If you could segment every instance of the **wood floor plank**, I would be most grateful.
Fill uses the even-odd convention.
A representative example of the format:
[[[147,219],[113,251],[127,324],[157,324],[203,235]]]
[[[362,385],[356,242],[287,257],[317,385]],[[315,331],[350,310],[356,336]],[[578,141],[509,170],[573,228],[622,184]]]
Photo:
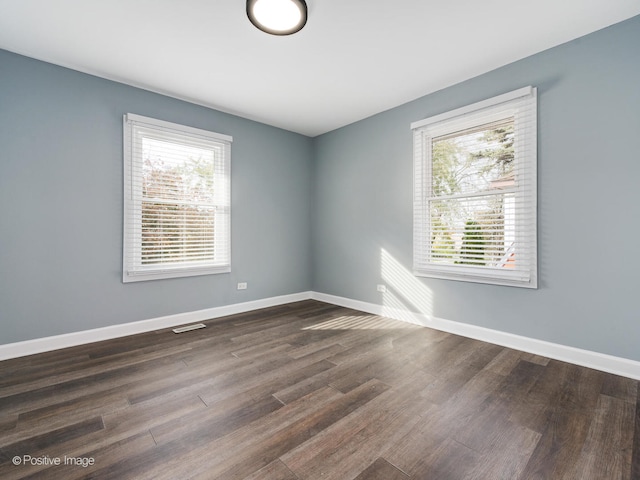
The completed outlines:
[[[221,362],[218,366],[205,364],[197,367],[190,365],[186,371],[172,382],[160,380],[151,385],[134,389],[128,397],[130,403],[138,403],[169,392],[179,390],[194,392],[199,392],[211,387],[218,392],[224,392],[223,386],[235,383],[236,379],[258,375],[268,371],[275,370],[290,363],[290,359],[285,354],[277,355],[278,352],[282,353],[286,348],[277,351],[271,350],[261,356],[243,360],[230,355],[229,362]]]
[[[346,347],[345,351],[337,354],[329,358],[330,361],[339,365],[345,364],[357,361],[360,357],[370,355],[373,350],[380,351],[389,351],[393,349],[393,337],[386,332],[366,331],[359,331],[353,330],[344,335],[340,339],[340,344]]]
[[[290,443],[296,444],[313,435],[317,429],[322,429],[325,422],[332,423],[381,391],[380,385],[370,385],[349,396],[343,395],[334,389],[326,388],[313,393],[234,430],[230,432],[224,432],[222,437],[206,439],[201,435],[196,440],[205,439],[201,443],[190,441],[190,449],[177,456],[173,453],[176,449],[171,447],[175,441],[165,445],[175,457],[169,464],[165,463],[162,468],[153,468],[144,473],[150,478],[177,478],[185,463],[191,465],[190,474],[195,477],[210,478],[242,478],[262,468],[279,457],[283,450],[290,448]],[[201,464],[200,459],[208,455],[212,456],[206,464]]]
[[[78,370],[78,366],[90,361],[89,354],[75,354],[51,359],[45,362],[34,362],[33,357],[39,357],[35,355],[0,362],[0,389],[5,389],[11,386],[18,385],[22,386],[26,383],[46,378],[53,374],[58,375],[65,372]]]
[[[421,478],[419,474],[425,468],[421,465],[426,461],[425,457],[439,448],[445,441],[450,440],[446,432],[430,428],[431,424],[432,416],[427,416],[416,423],[409,432],[394,445],[389,445],[387,450],[383,452],[382,456],[395,466],[408,474],[417,473],[416,478]],[[466,449],[475,460],[478,454],[470,449]],[[422,476],[422,478],[430,478],[427,476]],[[457,461],[462,461],[459,457]]]
[[[628,447],[633,443],[633,432],[625,427],[634,423],[635,411],[635,405],[623,400],[605,395],[600,395],[596,409],[580,456],[576,464],[575,473],[568,475],[568,478],[587,479],[631,480],[632,460],[632,449]]]
[[[131,405],[126,409],[104,414],[102,418],[106,429],[111,436],[115,436],[120,432],[132,434],[150,430],[155,427],[172,421],[178,418],[182,418],[195,412],[201,412],[208,407],[199,397],[194,395],[183,395],[179,393],[172,393],[167,395],[154,398],[146,402]]]
[[[409,471],[412,479],[467,479],[470,473],[473,469],[481,460],[481,455],[468,447],[457,442],[450,438],[445,438],[442,442],[438,442],[428,449],[422,455]]]
[[[272,376],[266,375],[252,387],[245,389],[245,392],[253,398],[258,399],[266,395],[273,396],[283,403],[281,399],[279,399],[275,393],[280,390],[297,384],[306,379],[322,373],[323,374],[330,375],[335,366],[326,360],[322,360],[306,366],[287,372],[283,375]],[[219,396],[214,396],[214,398],[219,398]]]
[[[241,391],[248,392],[256,398],[272,394],[281,389],[294,384],[310,376],[333,369],[334,365],[326,360],[311,363],[313,358],[304,358],[285,361],[279,368],[275,370],[266,369],[261,364],[250,370],[240,370],[245,378],[238,380],[232,372],[228,375],[222,375],[214,385],[202,390],[199,394],[205,403],[209,405]]]
[[[125,397],[125,390],[121,387],[116,387],[110,389],[89,394],[73,399],[59,402],[49,405],[24,412],[19,414],[18,420],[22,426],[34,424],[42,425],[49,419],[54,417],[58,420],[67,417],[91,416],[95,413],[102,415],[127,408],[130,404]]]
[[[136,469],[123,469],[122,465],[131,465],[135,463],[130,460],[136,458],[143,452],[152,452],[156,447],[152,437],[147,431],[118,441],[112,442],[93,450],[87,452],[84,458],[91,458],[95,461],[94,465],[85,468],[80,466],[70,465],[61,469],[55,468],[49,469],[57,476],[54,478],[62,478],[70,480],[92,478],[102,479],[111,478],[126,480],[133,480],[137,478]],[[117,476],[111,473],[118,470]]]
[[[591,420],[590,414],[560,409],[549,412],[548,424],[541,437],[523,473],[522,478],[545,480],[549,478],[565,478],[574,468],[579,459],[580,453],[588,431]]]
[[[32,398],[26,392],[0,401],[0,412],[7,408],[18,413],[18,422],[15,428],[0,439],[0,445],[31,436],[34,427],[41,429],[54,429],[74,422],[74,418],[87,418],[96,414],[106,414],[128,406],[126,395],[130,384],[134,382],[137,386],[145,384],[147,380],[185,369],[183,364],[178,364],[178,371],[166,366],[164,370],[157,365],[152,369],[140,369],[138,365],[131,369],[122,369],[121,376],[97,375],[88,379],[64,382],[57,386],[53,385],[34,390]],[[86,399],[98,399],[95,403]],[[2,405],[6,400],[9,405]]]
[[[502,347],[475,341],[458,343],[446,356],[452,362],[444,365],[439,365],[439,369],[431,368],[424,369],[429,373],[433,373],[437,378],[422,395],[432,403],[440,403],[445,402],[494,359],[501,351]]]
[[[550,360],[548,357],[545,357],[525,352],[521,352],[521,359],[529,362],[544,366],[548,365],[548,364]]]
[[[603,385],[601,391],[602,394],[616,398],[635,404],[638,397],[638,382],[632,379],[614,375],[606,375],[604,378]]]
[[[552,360],[545,368],[525,395],[520,398],[523,407],[517,410],[517,422],[522,425],[541,433],[545,432],[550,425],[557,425],[557,420],[553,422],[548,421],[558,411],[556,418],[566,412],[570,414],[584,414],[589,415],[595,408],[604,377],[600,372],[562,362]]]
[[[295,318],[286,323],[276,322],[272,325],[253,332],[247,333],[242,332],[242,334],[235,336],[231,340],[239,345],[251,344],[258,342],[267,342],[273,339],[279,339],[292,332],[292,328],[308,326],[308,320],[304,318]],[[323,332],[325,337],[334,334],[330,330],[326,332]]]
[[[384,459],[380,457],[359,474],[354,480],[408,480],[409,476],[397,468]]]
[[[640,478],[640,388],[639,388],[635,411],[634,432],[634,438],[632,448],[632,461],[631,478],[634,480]]]
[[[371,381],[335,400],[316,412],[273,432],[269,437],[257,442],[245,443],[243,454],[244,460],[240,462],[237,456],[233,456],[220,463],[214,473],[220,478],[243,478],[276,459],[302,444],[358,409],[388,389],[389,387],[377,381]],[[202,478],[207,478],[213,472],[210,470],[203,474]],[[285,460],[285,464],[291,469]]]
[[[484,439],[492,430],[477,431],[467,427],[471,421],[477,421],[478,417],[486,408],[487,400],[503,381],[504,377],[486,369],[483,369],[446,401],[441,404],[427,403],[419,421],[405,436],[390,446],[383,454],[386,459],[406,472],[419,472],[431,468],[425,462],[425,452],[435,451],[444,443],[454,440],[453,436],[461,436],[466,442],[470,443],[469,435],[477,435]],[[477,457],[475,450],[473,455],[468,455],[468,459]]]
[[[186,413],[198,408],[202,409],[206,407],[198,397],[191,399],[184,398],[162,399],[162,404],[156,404],[136,405],[129,408],[134,411],[118,412],[107,415],[103,418],[104,428],[62,441],[54,442],[38,450],[37,455],[53,458],[78,457],[88,458],[92,456],[98,460],[95,456],[97,451],[101,456],[103,451],[108,451],[115,445],[141,438],[140,442],[149,446],[149,441],[154,441],[148,431],[150,427],[184,415]],[[37,478],[42,474],[46,478],[51,478],[52,473],[47,473],[48,469],[38,473],[42,469],[32,468],[27,469],[23,466],[18,470],[24,473],[32,472]],[[100,458],[100,462],[104,462],[105,458]]]
[[[161,445],[177,440],[184,439],[194,443],[199,442],[197,436],[203,436],[210,440],[221,436],[262,417],[281,408],[283,404],[273,397],[265,397],[256,402],[250,395],[241,394],[217,403],[204,411],[197,410],[192,413],[161,424],[150,429],[156,444]]]
[[[27,439],[1,446],[3,452],[9,454],[14,455],[29,454],[40,450],[51,444],[59,443],[74,438],[85,435],[94,431],[103,429],[104,425],[101,417],[96,417],[53,430],[33,435]]]
[[[531,403],[527,401],[536,385],[540,376],[544,373],[544,367],[539,364],[532,363],[521,359],[494,392],[488,397],[486,408],[495,410],[488,418],[494,418],[492,432],[498,430],[498,425],[503,424],[508,431],[514,424],[528,430],[538,431],[529,427],[530,419],[543,415],[546,407],[544,404]],[[480,432],[481,425],[471,420],[468,431]],[[476,441],[483,442],[487,445],[486,437],[476,436]]]
[[[371,369],[377,369],[380,373],[385,367],[384,363],[396,365],[396,372],[399,369],[404,370],[400,377],[407,375],[416,370],[414,366],[408,363],[401,363],[407,367],[398,366],[398,360],[389,359],[395,348],[388,341],[381,345],[377,342],[358,345],[357,350],[364,349],[353,357],[351,362],[338,362],[337,366],[325,372],[308,377],[299,382],[273,393],[284,403],[288,403],[319,388],[330,385],[345,393],[359,386],[376,377]],[[387,365],[386,383],[394,383],[398,378],[391,378],[390,372],[394,369],[391,365]],[[336,356],[331,356],[326,359],[333,363]],[[382,360],[382,364],[374,366],[377,360]],[[305,356],[299,358],[313,358]],[[369,349],[363,347],[370,345]]]
[[[16,404],[20,406],[38,396],[48,398],[54,390],[57,394],[76,389],[82,389],[88,384],[92,385],[101,384],[114,378],[120,378],[140,372],[148,372],[174,364],[179,363],[179,357],[186,348],[178,349],[139,356],[129,359],[120,359],[116,361],[97,364],[92,363],[88,365],[78,365],[77,370],[69,371],[58,375],[50,374],[44,379],[29,381],[22,384],[18,384],[0,389],[0,412],[8,412],[11,406]]]
[[[262,410],[259,405],[247,403],[246,408],[241,405],[233,411],[226,410],[216,418],[219,423],[201,422],[195,416],[190,428],[186,429],[186,437],[176,434],[170,439],[171,431],[181,422],[172,422],[154,430],[159,441],[156,447],[142,450],[101,472],[97,478],[114,479],[124,478],[151,479],[193,477],[201,471],[212,472],[220,462],[236,455],[243,456],[242,444],[253,439],[267,438],[276,427],[299,420],[315,408],[321,408],[325,403],[341,396],[337,391],[330,389],[325,390],[307,398],[294,405],[272,410],[270,414],[264,415],[269,410]],[[256,420],[260,420],[260,428],[251,426]],[[208,478],[221,478],[212,473]],[[189,423],[189,419],[185,417],[184,422]],[[253,409],[248,406],[253,405]]]
[[[297,347],[289,352],[288,355],[292,358],[298,358],[312,354],[314,354],[319,351],[325,351],[337,347],[341,349],[333,352],[329,356],[337,355],[337,354],[347,349],[341,342],[341,339],[349,333],[345,331],[343,332],[338,332],[334,335],[317,341],[304,344]]]
[[[16,427],[18,419],[18,414],[13,414],[9,415],[2,415],[0,422],[0,434],[12,430]]]
[[[278,459],[245,478],[245,480],[299,480],[299,478],[280,460]]]
[[[23,458],[27,455],[36,458],[43,456],[42,452],[52,445],[61,444],[103,429],[104,425],[101,417],[94,418],[73,424],[54,430],[35,434],[29,438],[0,447],[0,478],[4,478],[23,471],[25,465],[19,465],[19,469],[11,462],[14,457]]]
[[[484,452],[479,460],[468,473],[469,480],[481,480],[497,478],[513,479],[526,478],[522,474],[541,436],[539,433],[511,423],[497,422],[493,424],[493,430],[499,429],[498,435],[493,435],[488,444],[482,449]]]
[[[337,369],[332,369],[305,378],[300,381],[273,392],[273,396],[283,403],[288,404],[303,397],[323,388],[329,387],[331,379],[335,373]]]
[[[321,478],[326,480],[333,479],[351,478],[356,476],[379,457],[386,448],[404,436],[419,420],[420,415],[430,406],[420,403],[418,393],[429,380],[415,375],[406,380],[400,391],[388,390],[342,419],[299,446],[291,450],[281,457],[282,461],[301,478],[310,479]]]
[[[521,361],[508,377],[504,378],[500,377],[492,378],[487,370],[480,372],[476,377],[479,381],[484,380],[477,391],[473,391],[466,385],[460,392],[458,402],[449,401],[442,407],[447,410],[449,415],[457,411],[457,417],[462,422],[454,422],[453,418],[446,418],[447,422],[453,425],[463,424],[457,428],[452,429],[450,435],[457,441],[483,454],[488,455],[500,450],[510,443],[519,441],[523,437],[527,439],[535,438],[534,447],[541,435],[511,420],[523,405],[520,400],[535,377],[534,371],[540,366]],[[528,451],[527,459],[533,453]]]
[[[0,478],[7,479],[201,479],[298,480],[321,479],[474,479],[543,480],[640,479],[640,382],[551,359],[313,300],[307,300],[204,321],[206,328],[177,335],[166,329],[0,362]],[[14,455],[95,458],[94,465],[13,465]]]
[[[507,376],[518,364],[522,358],[522,353],[518,351],[505,348],[485,367],[488,370],[503,376]]]
[[[288,355],[295,359],[304,359],[308,360],[310,359],[318,361],[321,360],[326,360],[331,357],[346,350],[346,347],[338,343],[319,348],[313,351],[308,351],[304,354],[300,354],[300,351],[297,352],[297,356],[292,356],[290,351]],[[332,361],[331,363],[335,365]]]
[[[567,478],[574,469],[579,459],[596,407],[602,386],[604,375],[600,372],[552,360],[532,391],[532,396],[539,395],[535,402],[543,402],[545,407],[538,416],[533,429],[543,433],[523,473],[523,478],[541,479],[556,478]]]
[[[353,362],[349,372],[331,381],[331,385],[335,388],[345,393],[362,384],[372,379],[378,379],[390,385],[394,385],[398,382],[402,381],[404,377],[419,369],[408,363],[406,359],[402,355],[398,355],[394,350],[379,358],[373,358],[370,356],[360,358],[357,362]],[[337,368],[333,371],[337,374],[341,369]]]

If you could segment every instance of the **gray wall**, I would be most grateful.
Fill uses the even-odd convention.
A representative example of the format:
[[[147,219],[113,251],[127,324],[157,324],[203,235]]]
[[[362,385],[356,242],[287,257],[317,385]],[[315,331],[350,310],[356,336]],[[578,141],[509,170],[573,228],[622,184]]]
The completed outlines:
[[[638,299],[640,260],[637,243],[640,238],[640,159],[638,143],[640,132],[640,16],[488,73],[314,139],[315,158],[314,173],[314,291],[431,314],[443,318],[640,361],[640,309]],[[528,85],[538,86],[539,262],[540,288],[535,290],[412,277],[412,138],[409,123]],[[390,291],[386,295],[376,292],[376,283],[385,283]]]
[[[0,51],[0,286],[0,344],[48,336],[310,290],[310,192],[313,154],[312,139],[285,131],[142,90]],[[123,204],[122,115],[129,112],[232,135],[232,273],[227,274],[122,284],[122,214]],[[248,281],[248,291],[236,291],[237,281]]]

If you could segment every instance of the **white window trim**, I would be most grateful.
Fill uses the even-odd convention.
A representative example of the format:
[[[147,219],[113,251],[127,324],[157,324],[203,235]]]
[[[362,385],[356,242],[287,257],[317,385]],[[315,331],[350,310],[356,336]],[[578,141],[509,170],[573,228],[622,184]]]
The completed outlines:
[[[414,135],[414,235],[413,268],[415,276],[529,288],[537,288],[538,281],[537,264],[537,89],[529,86],[511,92],[415,122],[410,125]],[[484,110],[482,121],[502,118],[513,114],[516,124],[516,169],[525,174],[525,181],[516,190],[516,202],[524,202],[526,195],[527,214],[516,216],[516,245],[530,245],[528,252],[531,268],[526,271],[458,265],[447,265],[431,263],[423,242],[417,240],[425,238],[425,230],[430,236],[429,211],[426,181],[431,180],[431,142],[432,138],[445,134],[470,128],[478,124],[473,114]],[[530,99],[527,114],[521,114],[518,108],[511,109],[510,104],[523,99]],[[518,143],[522,144],[525,136],[529,147],[522,152],[517,149]],[[530,225],[522,225],[526,219],[531,219]],[[527,115],[525,123],[517,124],[523,121],[523,115]]]
[[[124,176],[123,252],[123,283],[224,273],[231,272],[231,243],[230,178],[231,144],[234,139],[230,136],[134,114],[128,113],[123,116]],[[135,180],[132,171],[134,167],[133,149],[134,145],[133,130],[135,125],[143,127],[149,127],[151,131],[162,129],[177,137],[186,144],[198,145],[198,139],[208,142],[219,143],[223,155],[224,169],[220,180],[225,187],[222,194],[227,198],[220,203],[225,204],[225,221],[227,228],[224,233],[228,254],[225,260],[216,264],[208,263],[204,265],[188,264],[153,266],[141,266],[139,248],[141,241],[141,196],[134,195],[136,188],[134,184]],[[159,139],[167,136],[158,135]],[[133,263],[136,267],[132,268]]]

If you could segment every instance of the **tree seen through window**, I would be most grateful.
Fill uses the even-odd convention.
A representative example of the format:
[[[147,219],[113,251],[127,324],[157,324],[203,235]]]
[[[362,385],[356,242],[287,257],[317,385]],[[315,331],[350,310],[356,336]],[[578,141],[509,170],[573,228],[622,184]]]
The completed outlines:
[[[437,263],[498,267],[510,267],[516,259],[509,253],[514,240],[514,188],[516,180],[514,172],[514,118],[507,118],[499,121],[432,139],[432,175],[430,211],[432,229],[431,242],[431,260]]]

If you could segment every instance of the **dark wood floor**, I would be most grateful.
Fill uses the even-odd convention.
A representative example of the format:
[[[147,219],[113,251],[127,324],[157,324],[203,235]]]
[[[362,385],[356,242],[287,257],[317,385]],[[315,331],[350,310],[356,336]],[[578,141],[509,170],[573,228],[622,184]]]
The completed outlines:
[[[0,478],[196,479],[447,479],[640,479],[640,407],[637,381],[311,300],[206,322],[208,328],[177,335],[165,330],[0,362]],[[86,467],[63,462],[80,462],[95,463]],[[61,465],[31,465],[59,460]]]

